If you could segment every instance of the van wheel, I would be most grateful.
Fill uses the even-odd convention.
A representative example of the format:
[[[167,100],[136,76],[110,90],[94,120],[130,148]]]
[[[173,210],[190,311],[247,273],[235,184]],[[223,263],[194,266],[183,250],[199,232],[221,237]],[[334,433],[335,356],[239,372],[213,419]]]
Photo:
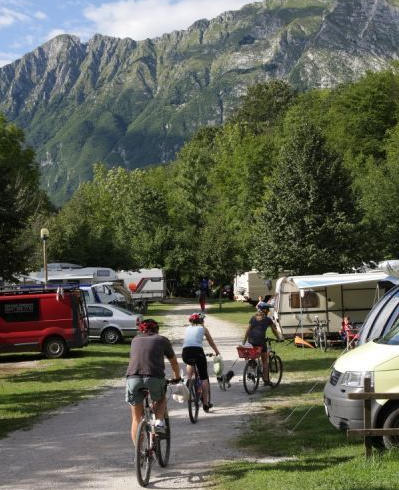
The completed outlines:
[[[121,335],[119,331],[117,329],[113,328],[107,328],[107,329],[103,331],[101,337],[103,342],[107,344],[115,344],[121,342]]]
[[[61,358],[67,354],[68,350],[66,343],[62,338],[50,338],[44,343],[43,353],[47,358],[52,359]]]
[[[391,409],[386,418],[384,422],[383,427],[385,429],[395,428],[399,428],[399,405]],[[383,437],[384,446],[388,449],[399,447],[399,436],[391,436],[387,435]]]

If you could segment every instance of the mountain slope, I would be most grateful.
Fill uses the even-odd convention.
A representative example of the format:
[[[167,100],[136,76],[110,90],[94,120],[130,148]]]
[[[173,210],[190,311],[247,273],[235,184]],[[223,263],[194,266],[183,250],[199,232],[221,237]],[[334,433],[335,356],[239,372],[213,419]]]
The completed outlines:
[[[236,106],[248,85],[273,78],[284,78],[300,89],[327,87],[360,77],[366,70],[382,70],[398,57],[399,35],[399,10],[394,0],[267,0],[245,6],[239,11],[227,12],[212,20],[200,20],[184,31],[175,31],[158,38],[137,42],[129,38],[120,39],[97,35],[87,43],[81,43],[77,37],[65,35],[58,36],[17,61],[0,69],[0,111],[24,129],[29,143],[35,147],[42,168],[43,184],[55,203],[60,204],[69,197],[80,181],[90,178],[92,164],[99,161],[131,168],[166,162],[172,159],[177,151],[199,126],[222,124]]]

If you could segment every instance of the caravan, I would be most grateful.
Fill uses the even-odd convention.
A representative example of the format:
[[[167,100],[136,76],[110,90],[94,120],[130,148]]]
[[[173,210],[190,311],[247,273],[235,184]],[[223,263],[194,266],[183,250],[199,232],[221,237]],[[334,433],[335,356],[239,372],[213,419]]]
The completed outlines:
[[[276,280],[274,279],[265,279],[261,273],[254,269],[235,276],[234,281],[234,298],[238,301],[243,301],[248,302],[254,305],[258,302],[260,296],[266,301],[275,294]]]
[[[338,333],[341,327],[341,323],[344,316],[350,316],[353,324],[358,326],[362,324],[371,308],[393,285],[394,280],[386,273],[379,270],[370,272],[347,274],[329,273],[321,275],[297,276],[289,276],[278,279],[276,287],[276,294],[274,300],[274,319],[285,337],[291,337],[298,335],[305,337],[312,337],[314,332],[315,318],[326,325],[327,335],[330,339],[338,338]]]

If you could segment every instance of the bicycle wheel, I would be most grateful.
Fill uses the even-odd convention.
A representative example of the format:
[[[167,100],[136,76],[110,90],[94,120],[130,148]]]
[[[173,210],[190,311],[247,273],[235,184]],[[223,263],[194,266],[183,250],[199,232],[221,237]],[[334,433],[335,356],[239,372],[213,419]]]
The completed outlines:
[[[313,336],[314,344],[315,348],[318,348],[320,344],[319,330],[320,329],[316,327],[313,332]]]
[[[200,398],[199,394],[197,390],[197,382],[196,378],[191,378],[189,382],[189,390],[190,394],[188,402],[188,411],[190,420],[193,424],[197,422],[200,402]]]
[[[165,434],[157,434],[156,439],[156,447],[158,462],[162,468],[166,467],[169,461],[171,442],[170,420],[168,415],[169,414],[165,413]]]
[[[243,382],[245,391],[250,395],[255,393],[257,389],[259,384],[259,380],[260,376],[258,366],[258,361],[249,359],[246,363],[243,374]]]
[[[148,485],[150,477],[151,469],[151,436],[150,429],[148,425],[146,420],[142,420],[139,424],[137,431],[135,451],[135,463],[136,477],[139,485],[144,487]]]
[[[320,330],[319,335],[319,346],[322,351],[326,352],[328,347],[327,338],[326,332],[324,330]]]
[[[269,378],[271,385],[272,388],[277,387],[280,383],[282,378],[283,372],[283,364],[281,358],[273,352],[273,353],[270,354],[269,359]]]

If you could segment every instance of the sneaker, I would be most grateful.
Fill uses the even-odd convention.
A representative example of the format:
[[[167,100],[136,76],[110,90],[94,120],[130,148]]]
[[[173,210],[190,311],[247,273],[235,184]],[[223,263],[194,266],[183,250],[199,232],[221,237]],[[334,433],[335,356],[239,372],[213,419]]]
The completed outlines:
[[[203,405],[203,408],[206,413],[208,413],[211,408],[213,407],[213,404],[211,403],[207,403]]]

